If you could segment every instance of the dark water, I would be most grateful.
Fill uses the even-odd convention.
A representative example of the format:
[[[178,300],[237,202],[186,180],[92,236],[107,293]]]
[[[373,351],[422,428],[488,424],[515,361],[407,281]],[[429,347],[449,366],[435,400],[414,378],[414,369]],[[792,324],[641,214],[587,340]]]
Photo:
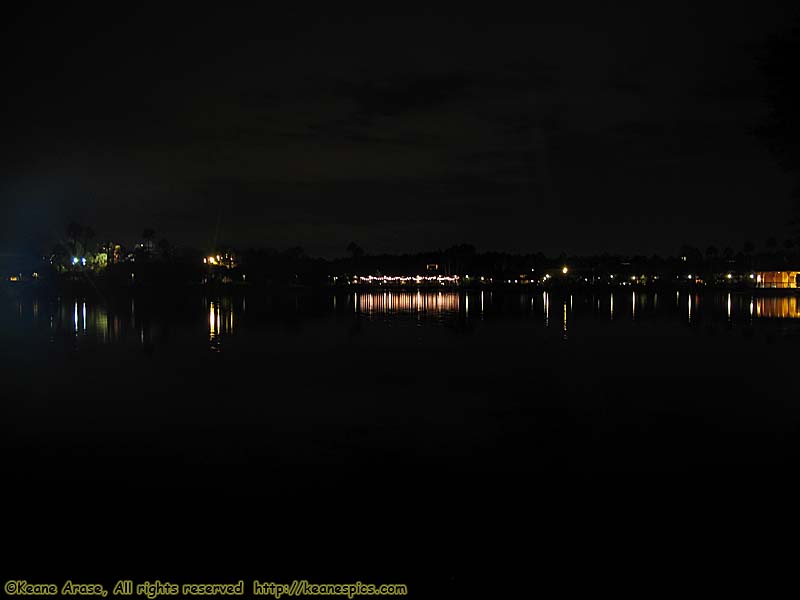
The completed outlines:
[[[413,580],[424,567],[432,590],[463,590],[467,560],[482,563],[515,540],[535,545],[546,539],[555,552],[584,552],[624,529],[667,532],[690,515],[712,522],[733,499],[784,495],[797,469],[799,318],[796,296],[759,298],[747,295],[625,290],[611,294],[377,293],[281,297],[264,295],[97,298],[2,297],[2,458],[4,481],[11,482],[6,511],[18,541],[17,567],[32,576],[41,572],[120,572],[153,579],[200,571],[212,580],[256,576],[289,579],[305,567],[332,580]],[[93,539],[85,561],[73,555],[75,535]],[[345,561],[343,540],[354,542],[359,550]]]

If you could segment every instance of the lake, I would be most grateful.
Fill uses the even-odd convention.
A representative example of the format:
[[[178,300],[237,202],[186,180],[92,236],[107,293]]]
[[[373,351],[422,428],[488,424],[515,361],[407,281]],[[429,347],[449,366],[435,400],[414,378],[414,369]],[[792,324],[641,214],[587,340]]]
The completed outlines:
[[[373,547],[388,552],[399,546],[374,537],[381,531],[422,540],[446,534],[442,547],[419,542],[418,555],[453,557],[473,535],[501,536],[501,530],[551,531],[541,517],[571,515],[568,527],[599,527],[590,514],[641,514],[646,506],[687,510],[687,493],[703,506],[703,498],[780,488],[797,462],[796,436],[800,423],[795,366],[800,346],[800,317],[796,296],[752,296],[748,294],[619,288],[612,293],[385,291],[291,296],[251,292],[217,296],[190,294],[83,298],[4,295],[1,314],[3,379],[2,444],[4,480],[14,482],[7,510],[21,539],[19,557],[37,556],[55,569],[67,561],[72,535],[106,536],[92,560],[114,562],[107,552],[159,568],[148,576],[165,578],[163,563],[173,552],[190,553],[208,538],[234,540],[228,550],[246,572],[260,560],[238,544],[242,539],[272,532],[276,543],[334,563],[338,553],[320,541],[305,542],[292,531],[373,536]],[[392,563],[394,580],[415,569],[411,563]],[[150,551],[132,556],[131,547],[144,538]],[[269,560],[290,562],[291,554]]]

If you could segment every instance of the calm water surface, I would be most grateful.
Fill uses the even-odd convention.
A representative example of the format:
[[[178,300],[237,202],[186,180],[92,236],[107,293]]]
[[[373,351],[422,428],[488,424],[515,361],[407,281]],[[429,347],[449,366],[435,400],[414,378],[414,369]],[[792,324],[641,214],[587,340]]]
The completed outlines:
[[[29,515],[44,497],[49,510],[75,500],[81,515],[113,505],[130,515],[149,509],[176,515],[191,505],[230,515],[259,513],[323,522],[425,523],[425,527],[496,527],[497,519],[529,516],[531,503],[565,489],[572,501],[585,496],[587,486],[673,486],[679,481],[772,481],[797,464],[796,434],[800,425],[796,368],[800,339],[797,298],[624,290],[601,294],[397,292],[281,297],[260,294],[102,299],[4,296],[2,314],[2,446],[4,476],[18,485],[18,514]]]

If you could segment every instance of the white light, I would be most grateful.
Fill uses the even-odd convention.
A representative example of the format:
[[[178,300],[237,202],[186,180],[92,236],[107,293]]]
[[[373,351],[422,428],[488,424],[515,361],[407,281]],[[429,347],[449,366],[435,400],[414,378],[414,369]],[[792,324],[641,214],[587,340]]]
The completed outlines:
[[[74,265],[78,263],[79,262],[77,257],[73,257],[72,260],[72,264]]]

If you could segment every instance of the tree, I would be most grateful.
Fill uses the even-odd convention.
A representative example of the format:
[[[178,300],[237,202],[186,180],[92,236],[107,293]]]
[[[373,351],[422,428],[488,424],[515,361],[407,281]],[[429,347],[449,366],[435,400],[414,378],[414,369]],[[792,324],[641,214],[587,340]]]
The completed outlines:
[[[78,255],[78,245],[83,235],[83,230],[82,226],[75,222],[70,222],[66,229],[66,235],[69,245],[69,250],[73,257]]]
[[[85,255],[88,253],[88,244],[89,240],[95,238],[95,233],[93,229],[89,226],[84,226],[82,229],[81,241],[82,245],[82,254]]]
[[[172,247],[168,240],[163,237],[158,243],[158,247],[161,253],[162,259],[166,261],[170,259],[172,254]]]
[[[476,250],[475,246],[466,243],[462,243],[451,247],[446,250],[446,255],[448,259],[448,264],[452,263],[452,273],[460,274],[465,273],[471,266],[474,261]],[[451,269],[447,269],[449,273]]]
[[[291,261],[298,261],[305,258],[305,250],[299,246],[287,248],[284,252],[284,256],[288,258]]]
[[[711,280],[713,281],[715,269],[714,261],[718,254],[718,249],[713,245],[709,245],[706,249],[705,253],[708,266],[708,273]]]
[[[364,255],[364,250],[356,243],[351,241],[348,245],[346,249],[353,257],[354,261]]]
[[[679,251],[682,258],[688,265],[698,265],[702,262],[703,256],[699,249],[696,248],[687,244],[682,244]]]
[[[69,255],[68,250],[64,245],[58,243],[53,246],[51,251],[50,262],[54,265],[58,266],[62,266],[65,262]]]

